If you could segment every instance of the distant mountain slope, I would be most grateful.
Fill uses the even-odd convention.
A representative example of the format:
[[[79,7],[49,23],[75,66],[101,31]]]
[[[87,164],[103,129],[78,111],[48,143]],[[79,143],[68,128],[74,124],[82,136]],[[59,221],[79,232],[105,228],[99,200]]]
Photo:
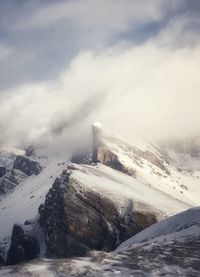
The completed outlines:
[[[169,157],[169,153],[167,153],[158,145],[137,140],[134,144],[130,145],[119,139],[109,135],[98,125],[93,126],[94,140],[94,145],[96,156],[97,161],[107,165],[134,176],[140,182],[153,187],[153,188],[171,196],[192,206],[198,206],[200,203],[200,170],[181,170],[175,166],[175,160],[181,153],[174,153],[174,157]],[[194,163],[197,163],[196,159]],[[199,163],[200,165],[200,158]]]

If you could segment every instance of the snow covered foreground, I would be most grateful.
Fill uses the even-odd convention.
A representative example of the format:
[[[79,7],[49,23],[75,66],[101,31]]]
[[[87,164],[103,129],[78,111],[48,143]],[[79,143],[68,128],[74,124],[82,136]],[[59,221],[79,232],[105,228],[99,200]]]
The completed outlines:
[[[125,250],[137,247],[138,244],[141,244],[146,242],[157,243],[176,241],[184,242],[186,240],[192,239],[196,239],[200,237],[200,207],[196,207],[170,217],[162,221],[147,228],[121,244],[116,251],[125,251]]]
[[[168,276],[200,276],[200,270],[199,258],[200,250],[200,208],[195,208],[179,214],[156,224],[148,228],[121,245],[116,251],[110,253],[100,252],[91,252],[88,257],[72,259],[48,260],[46,259],[38,260],[19,266],[5,267],[0,270],[0,276],[75,276],[79,277],[86,276],[104,276],[108,277],[115,276]]]

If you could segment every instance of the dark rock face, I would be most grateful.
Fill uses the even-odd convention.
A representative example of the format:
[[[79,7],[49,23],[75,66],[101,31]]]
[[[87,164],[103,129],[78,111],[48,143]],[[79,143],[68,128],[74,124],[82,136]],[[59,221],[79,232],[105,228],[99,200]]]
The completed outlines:
[[[20,225],[15,224],[13,228],[11,243],[10,249],[9,249],[6,262],[6,265],[12,265],[17,264],[37,258],[39,255],[40,251],[38,243],[35,239],[29,236],[23,229]]]
[[[90,249],[110,251],[116,248],[119,243],[129,238],[146,227],[156,222],[155,216],[151,214],[140,214],[132,210],[132,202],[128,203],[126,210],[123,214],[119,214],[119,211],[112,200],[107,197],[103,196],[96,192],[86,190],[84,192],[84,186],[71,177],[69,172],[64,171],[60,178],[57,178],[52,188],[47,195],[45,203],[39,209],[39,222],[43,229],[46,237],[47,256],[52,257],[61,257],[82,256]]]
[[[6,168],[4,167],[0,167],[0,178],[4,176],[6,173]]]
[[[4,265],[5,261],[4,261],[3,257],[0,256],[0,266]]]
[[[17,169],[22,171],[23,172],[27,175],[30,176],[34,174],[37,175],[42,171],[42,169],[41,165],[37,162],[25,156],[17,156],[17,157],[14,163],[13,168],[13,169]]]
[[[68,189],[69,175],[67,172],[61,176],[61,178],[56,178],[55,182],[46,197],[45,204],[40,206],[39,211],[40,217],[39,222],[44,231],[46,236],[47,256],[52,257],[66,257],[78,255],[79,256],[83,256],[89,248],[83,244],[78,242],[71,236],[69,232],[68,215],[71,211],[66,211],[66,205],[65,201],[66,195],[65,195]],[[74,223],[77,219],[76,217],[73,219]],[[69,203],[73,199],[68,199]]]
[[[0,267],[5,264],[4,256],[3,253],[4,255],[3,250],[0,244]]]

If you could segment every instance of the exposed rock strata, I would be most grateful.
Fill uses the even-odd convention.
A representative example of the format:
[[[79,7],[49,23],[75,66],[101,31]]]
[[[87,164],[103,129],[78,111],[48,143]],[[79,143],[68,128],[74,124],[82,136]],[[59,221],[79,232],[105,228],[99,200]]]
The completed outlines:
[[[134,210],[132,200],[126,201],[126,207],[117,207],[115,202],[104,194],[89,189],[83,184],[71,176],[69,170],[65,170],[60,177],[56,179],[52,187],[48,193],[44,204],[40,206],[38,222],[43,231],[45,237],[46,251],[45,255],[48,257],[62,257],[83,256],[91,249],[110,251],[114,250],[120,243],[152,224],[156,222],[156,216],[150,212],[141,212]],[[24,259],[36,258],[38,254],[37,250],[39,243],[29,233],[25,233],[18,227],[14,227],[12,237],[11,247],[9,251],[8,262],[9,264],[23,261],[23,255],[17,248],[22,248],[25,254]],[[34,252],[28,247],[35,243],[35,248]]]
[[[112,200],[96,192],[88,190],[85,190],[84,185],[70,177],[70,173],[68,171],[64,171],[60,178],[57,178],[52,188],[47,195],[45,204],[40,207],[39,211],[40,215],[39,222],[43,229],[46,235],[47,255],[52,256],[67,257],[77,255],[79,256],[84,254],[89,249],[93,249],[110,251],[116,248],[118,244],[148,226],[156,222],[156,217],[152,214],[144,214],[134,211],[133,210],[131,200],[127,206],[126,211],[120,214],[119,209]]]
[[[120,171],[129,175],[135,175],[135,171],[126,165],[121,162],[117,154],[115,149],[112,149],[112,144],[119,145],[121,149],[125,151],[129,157],[133,160],[140,166],[142,166],[144,160],[154,165],[160,169],[164,171],[165,174],[169,175],[170,173],[166,166],[168,162],[162,157],[148,150],[143,151],[138,148],[129,145],[117,138],[110,137],[105,135],[103,131],[98,125],[94,125],[92,130],[93,138],[92,161],[96,163],[100,162],[101,163],[112,168]]]

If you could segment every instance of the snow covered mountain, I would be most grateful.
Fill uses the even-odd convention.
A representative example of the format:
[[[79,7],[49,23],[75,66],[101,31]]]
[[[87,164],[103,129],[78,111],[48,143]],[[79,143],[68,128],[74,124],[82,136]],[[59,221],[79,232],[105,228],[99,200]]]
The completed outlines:
[[[191,234],[192,239],[196,239],[199,234],[199,209],[193,209],[176,217],[168,218],[178,213],[200,205],[200,167],[198,167],[198,157],[189,155],[181,162],[186,164],[180,168],[179,164],[180,154],[171,149],[145,142],[134,142],[130,145],[121,140],[110,135],[98,125],[93,125],[93,144],[92,151],[88,153],[77,153],[71,157],[53,157],[43,158],[29,155],[24,152],[17,153],[1,151],[0,156],[1,167],[4,168],[0,181],[4,180],[10,174],[17,170],[17,176],[24,176],[10,188],[2,193],[0,204],[0,221],[1,225],[0,236],[0,255],[3,263],[14,264],[31,259],[41,257],[58,257],[62,258],[86,255],[91,250],[112,251],[117,248],[113,255],[114,260],[120,257],[119,251],[128,251],[128,258],[131,254],[137,241],[140,245],[140,250],[143,251],[143,240],[151,241],[155,237],[160,239],[156,242],[160,244],[167,242],[165,237],[161,242],[160,237],[164,235],[179,232],[181,237],[183,229],[187,229],[186,234]],[[112,254],[104,254],[111,259]],[[195,167],[188,166],[195,163]],[[138,240],[141,233],[142,239]],[[167,226],[171,226],[168,231]]]

